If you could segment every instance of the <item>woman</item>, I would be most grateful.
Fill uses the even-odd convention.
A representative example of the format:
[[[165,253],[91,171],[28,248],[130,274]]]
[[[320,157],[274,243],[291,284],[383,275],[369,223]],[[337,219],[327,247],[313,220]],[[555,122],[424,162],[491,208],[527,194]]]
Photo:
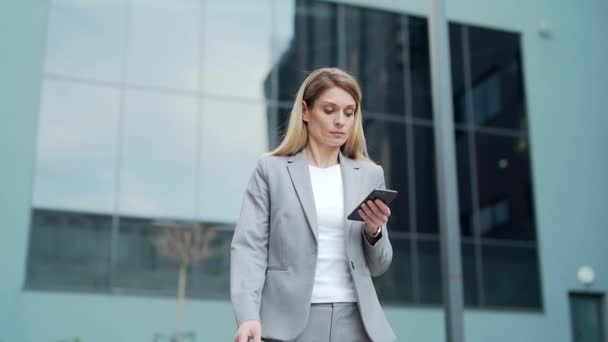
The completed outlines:
[[[231,298],[238,326],[235,342],[260,341],[332,342],[337,341],[393,341],[395,336],[381,309],[371,277],[384,273],[392,259],[392,247],[385,227],[391,210],[379,200],[367,202],[358,212],[365,222],[350,221],[345,218],[371,190],[385,187],[383,169],[369,160],[362,127],[361,92],[357,82],[345,72],[335,68],[323,68],[314,71],[305,79],[296,96],[285,138],[276,150],[260,159],[247,187],[231,247]]]

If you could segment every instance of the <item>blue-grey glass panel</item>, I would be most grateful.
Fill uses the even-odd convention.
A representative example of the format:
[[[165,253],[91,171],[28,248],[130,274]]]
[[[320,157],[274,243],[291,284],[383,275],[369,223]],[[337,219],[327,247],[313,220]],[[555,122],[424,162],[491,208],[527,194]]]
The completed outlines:
[[[600,342],[604,341],[605,330],[604,309],[604,298],[603,294],[570,293],[570,312],[572,327],[573,342]]]
[[[464,123],[468,122],[467,115],[467,97],[470,92],[469,86],[467,86],[465,73],[466,67],[465,63],[468,63],[463,54],[464,50],[463,43],[463,32],[464,26],[460,24],[450,23],[449,26],[450,52],[451,74],[453,101],[453,105],[454,123]]]
[[[418,274],[420,293],[420,297],[418,301],[424,304],[442,304],[443,298],[440,241],[436,240],[418,240]],[[463,282],[463,288],[464,302],[467,307],[479,306],[479,290],[477,284],[477,276],[476,253],[473,243],[463,242],[461,246],[462,273],[459,280]]]
[[[391,214],[388,225],[391,230],[404,231],[411,231],[409,219],[410,215],[409,210],[409,201],[408,176],[406,140],[406,125],[401,123],[385,122],[378,119],[364,119],[364,127],[369,155],[372,160],[382,166],[384,170],[386,188],[396,190],[400,193],[395,200],[390,204]]]
[[[363,94],[363,109],[369,111],[394,114],[400,116],[405,116],[404,71],[405,66],[404,57],[407,49],[404,45],[404,37],[406,31],[400,15],[384,11],[346,6],[345,11],[344,45],[346,69],[354,75],[360,83]]]
[[[374,284],[380,300],[385,303],[409,303],[413,301],[413,282],[411,262],[411,242],[409,238],[393,236],[390,237],[393,248],[393,257],[391,265],[387,271],[381,276],[373,278]]]
[[[439,246],[439,241],[435,240],[417,240],[418,254],[418,268],[419,296],[418,301],[425,304],[440,304],[442,301],[442,286],[441,263],[441,256]]]
[[[505,128],[517,130],[526,130],[526,109],[523,82],[523,76],[521,57],[520,39],[519,34],[470,26],[468,27],[471,71],[471,88],[474,124],[481,126],[487,126]]]
[[[531,174],[529,162],[529,144],[527,139],[523,138],[508,137],[478,132],[475,136],[476,142],[478,188],[479,192],[479,215],[480,225],[478,234],[485,238],[525,240],[536,240],[535,219],[531,181]]]
[[[408,16],[408,41],[409,65],[411,78],[412,114],[415,117],[429,119],[433,118],[432,100],[431,77],[430,58],[427,19],[412,16]]]
[[[190,0],[173,1],[145,0],[133,0],[130,7],[129,29],[127,59],[127,83],[134,84],[188,90],[196,90],[200,89],[199,79],[200,75],[201,14],[200,1]]]
[[[288,17],[293,19],[280,19],[275,29],[277,33],[278,45],[282,50],[278,52],[280,56],[273,68],[278,74],[278,99],[289,103],[293,101],[300,85],[309,72],[319,67],[337,66],[337,56],[338,50],[336,5],[331,3],[315,1],[296,1],[295,6],[288,1],[281,1],[276,3],[276,14],[277,18]]]
[[[268,150],[268,131],[266,106],[262,103],[255,103],[235,102],[204,98],[202,104],[202,122],[200,132],[201,145],[200,150],[200,172],[198,176],[200,180],[199,196],[200,202],[198,215],[200,220],[216,222],[235,222],[239,215],[242,196],[248,181],[256,165],[256,161]]]
[[[114,207],[116,154],[120,92],[115,88],[60,81],[48,80],[43,82],[42,98],[39,116],[33,202],[35,207],[54,208],[64,208],[95,212],[110,212]]]
[[[267,108],[268,128],[269,150],[276,148],[285,136],[287,131],[289,119],[291,112],[291,106],[268,106]]]
[[[195,219],[195,207],[196,146],[198,98],[134,90],[126,90],[121,153],[119,208],[120,212],[135,215]]]
[[[111,224],[111,216],[81,212],[41,209],[32,209],[30,237],[28,253],[27,286],[33,288],[109,290]]]
[[[234,0],[230,1],[216,0],[208,0],[204,2],[203,37],[203,88],[205,92],[225,96],[254,99],[263,99],[270,96],[269,89],[269,85],[272,68],[272,29],[273,19],[272,2],[268,0]]]
[[[463,284],[464,303],[468,307],[474,307],[479,306],[479,290],[477,278],[479,271],[477,267],[477,261],[478,257],[474,244],[469,242],[461,242],[461,249],[462,273],[461,277]]]
[[[79,0],[55,0],[50,2],[45,65],[45,71],[51,73],[86,79],[117,82],[121,80],[122,57],[124,44],[126,37],[126,0],[93,1]]]
[[[414,151],[415,158],[414,162],[416,193],[417,231],[423,233],[438,234],[439,230],[437,200],[435,156],[434,137],[433,128],[418,126],[414,126]]]
[[[468,141],[473,132],[459,129],[455,129],[455,140],[457,171],[458,183],[459,208],[460,214],[459,222],[460,222],[461,235],[469,237],[474,235],[474,209],[472,197],[472,177],[470,165],[471,156],[471,152]]]
[[[540,284],[539,263],[537,249],[532,247],[511,247],[482,244],[483,283],[485,298],[484,306],[522,308],[540,308],[542,302]]]
[[[136,217],[120,217],[116,270],[113,286],[117,288],[137,291],[145,294],[160,295],[175,295],[178,284],[178,271],[181,263],[180,254],[200,250],[207,244],[207,251],[202,258],[187,267],[187,278],[186,293],[188,297],[199,297],[228,298],[229,278],[229,245],[231,240],[233,227],[209,223],[201,224],[189,221],[169,220],[158,220]],[[193,227],[203,227],[214,232],[208,235],[203,234],[199,243],[188,249],[180,248],[173,242],[168,254],[160,249],[153,241],[163,234],[165,229],[176,232],[180,230],[192,232]],[[174,242],[187,240],[174,239]]]

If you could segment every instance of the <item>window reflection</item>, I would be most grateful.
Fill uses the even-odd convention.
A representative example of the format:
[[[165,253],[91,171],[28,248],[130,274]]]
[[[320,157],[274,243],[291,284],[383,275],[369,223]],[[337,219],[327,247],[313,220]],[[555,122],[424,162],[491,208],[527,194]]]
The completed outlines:
[[[154,217],[194,218],[195,214],[194,202],[195,194],[197,113],[197,98],[130,90],[126,93],[121,154],[120,185],[120,213],[147,215]]]
[[[118,82],[121,78],[123,48],[126,38],[126,0],[109,0],[92,2],[84,0],[54,0],[50,2],[45,64],[45,71],[50,73],[102,81]]]
[[[418,17],[408,16],[407,20],[408,28],[409,57],[411,81],[412,105],[412,115],[419,118],[432,119],[433,113],[432,114],[431,78],[428,31],[427,19]]]
[[[418,251],[418,258],[419,262],[417,267],[419,284],[419,301],[425,303],[440,304],[442,301],[442,290],[441,286],[442,282],[441,273],[441,257],[439,247],[439,242],[436,238],[431,240],[421,240],[417,241]]]
[[[133,0],[130,4],[130,9],[126,75],[127,83],[185,90],[200,90],[199,77],[201,8],[200,1],[192,0],[166,1]]]
[[[264,105],[207,99],[203,99],[202,106],[202,121],[200,133],[201,137],[199,182],[200,186],[198,195],[200,203],[198,210],[199,219],[204,221],[221,222],[235,222],[239,214],[242,196],[250,176],[255,167],[257,159],[268,149],[268,143],[266,113]]]
[[[435,157],[434,136],[433,129],[429,127],[417,126],[412,127],[414,131],[415,163],[416,205],[417,223],[416,232],[436,234],[439,232],[439,228],[437,202],[437,195]]]
[[[380,300],[383,302],[394,303],[407,303],[413,301],[413,283],[411,261],[411,239],[395,234],[391,236],[391,242],[394,252],[393,259],[389,268],[382,276],[373,278],[374,284]]]
[[[262,99],[270,96],[264,94],[264,82],[272,68],[272,33],[273,13],[270,0],[258,0],[254,1],[242,0],[205,0],[204,4],[203,31],[203,70],[204,92],[216,95],[255,99]]]
[[[347,68],[360,82],[364,96],[363,109],[369,111],[395,114],[401,116],[405,116],[404,99],[404,61],[405,35],[407,31],[403,24],[402,17],[396,14],[382,11],[352,7],[346,7],[345,12],[344,43],[346,50],[345,55]]]
[[[37,143],[37,149],[33,203],[35,207],[79,209],[85,211],[94,211],[110,212],[114,206],[116,151],[120,94],[116,89],[84,84],[47,80],[43,84]]]
[[[108,288],[110,267],[110,250],[111,216],[80,212],[38,209],[32,211],[31,228],[27,274],[28,286],[34,288],[63,288],[67,287],[102,290]]]
[[[391,216],[389,224],[391,230],[408,231],[411,229],[409,220],[408,195],[407,163],[406,146],[406,128],[405,124],[390,123],[370,118],[371,119],[364,119],[364,129],[366,137],[368,150],[371,159],[382,166],[384,170],[386,188],[399,191],[399,196],[390,204],[391,210]]]
[[[530,175],[528,143],[526,139],[510,137],[498,136],[492,134],[476,133],[476,145],[479,197],[480,236],[487,238],[526,240],[535,240],[536,236],[533,217],[531,187],[529,179]]]
[[[526,110],[524,101],[519,38],[518,34],[469,26],[468,30],[470,57],[474,120],[476,125],[522,130],[526,130]]]
[[[337,57],[338,48],[337,41],[337,30],[336,5],[330,3],[306,0],[308,1],[295,1],[295,8],[290,5],[279,3],[276,9],[278,18],[285,16],[292,17],[294,21],[280,20],[279,25],[293,25],[293,27],[277,27],[278,32],[293,32],[291,37],[279,35],[279,46],[285,49],[279,52],[279,62],[275,67],[278,73],[278,99],[289,104],[293,102],[299,86],[309,72],[319,67],[336,66],[338,62]]]
[[[468,122],[467,117],[467,103],[469,91],[466,80],[465,70],[467,67],[468,60],[465,59],[464,50],[463,32],[466,32],[463,25],[450,22],[449,27],[451,69],[451,75],[453,99],[453,105],[454,123],[459,124]]]
[[[485,304],[489,306],[502,307],[500,306],[529,308],[537,308],[541,306],[540,279],[538,264],[537,248],[525,247],[517,247],[490,245],[483,245],[482,255],[483,273],[483,279],[485,298]]]

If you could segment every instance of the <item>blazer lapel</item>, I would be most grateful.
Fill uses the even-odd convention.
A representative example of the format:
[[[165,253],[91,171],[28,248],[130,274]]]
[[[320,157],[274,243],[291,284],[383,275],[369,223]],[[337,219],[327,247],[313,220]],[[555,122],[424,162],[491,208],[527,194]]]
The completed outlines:
[[[288,163],[287,168],[298,197],[316,242],[318,243],[318,224],[313,192],[310,177],[309,166],[305,150],[303,150],[288,158]]]
[[[353,222],[346,218],[355,207],[363,198],[361,194],[360,166],[358,161],[352,159],[346,156],[341,151],[339,155],[343,182],[344,194],[345,226],[347,229],[348,233],[345,238],[350,239],[351,226]]]

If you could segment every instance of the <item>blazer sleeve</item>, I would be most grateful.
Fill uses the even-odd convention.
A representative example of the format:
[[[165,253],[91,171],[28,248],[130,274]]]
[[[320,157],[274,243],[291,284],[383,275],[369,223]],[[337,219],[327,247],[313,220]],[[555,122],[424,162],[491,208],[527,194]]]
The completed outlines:
[[[378,276],[383,274],[387,270],[391,263],[393,254],[393,250],[389,238],[389,236],[386,223],[382,227],[382,235],[372,246],[365,236],[364,229],[362,229],[364,250],[366,260],[372,276]],[[384,172],[381,166],[376,166],[376,189],[386,189],[384,176]]]
[[[255,170],[251,176],[243,198],[240,214],[234,233],[231,245],[230,270],[230,295],[237,324],[240,325],[243,321],[260,319],[260,305],[262,288],[265,281],[265,275],[267,264],[267,254],[269,223],[269,195],[267,177],[263,157],[258,162]]]

